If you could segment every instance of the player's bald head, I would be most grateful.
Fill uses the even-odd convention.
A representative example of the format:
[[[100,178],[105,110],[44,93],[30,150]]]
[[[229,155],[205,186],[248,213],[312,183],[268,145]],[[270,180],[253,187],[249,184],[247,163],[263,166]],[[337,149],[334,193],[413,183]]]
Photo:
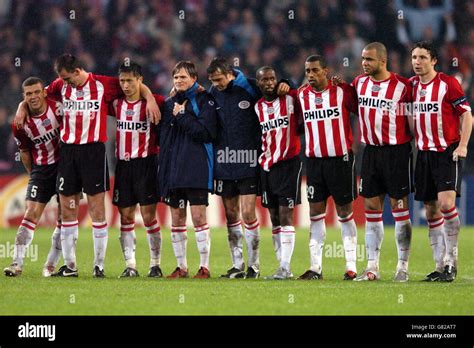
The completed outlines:
[[[375,50],[378,58],[379,59],[387,60],[387,50],[384,44],[383,44],[379,42],[372,42],[365,46],[363,50],[367,51],[370,50]]]

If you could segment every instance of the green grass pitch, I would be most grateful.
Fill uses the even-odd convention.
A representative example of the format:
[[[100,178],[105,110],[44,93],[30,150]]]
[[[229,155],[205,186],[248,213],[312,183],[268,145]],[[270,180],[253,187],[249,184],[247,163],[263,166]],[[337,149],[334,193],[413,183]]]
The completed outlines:
[[[357,282],[343,281],[344,263],[340,233],[338,229],[328,229],[323,266],[324,281],[305,281],[291,280],[285,281],[217,279],[231,266],[225,228],[212,228],[211,267],[212,280],[187,279],[175,280],[147,278],[149,256],[144,228],[137,228],[137,262],[141,278],[117,279],[125,267],[120,247],[117,229],[110,229],[106,262],[106,279],[92,279],[93,243],[91,229],[84,228],[80,231],[77,252],[79,278],[74,279],[42,278],[41,270],[49,249],[51,229],[38,229],[32,245],[37,247],[37,260],[27,257],[22,277],[10,278],[0,275],[0,315],[7,315],[474,315],[474,263],[472,258],[474,247],[474,228],[462,227],[460,238],[458,279],[452,283],[424,283],[419,280],[434,269],[426,228],[414,228],[410,264],[410,282],[397,284],[392,281],[397,261],[393,227],[386,227],[381,257],[381,280],[377,282]],[[292,263],[292,271],[296,277],[304,272],[309,265],[308,234],[307,229],[298,229]],[[267,227],[261,230],[261,270],[263,276],[270,274],[278,267],[272,248],[271,232]],[[163,234],[162,269],[167,276],[176,266],[171,244],[169,229],[165,228]],[[188,264],[192,275],[198,270],[199,260],[194,233],[188,228]],[[15,229],[0,230],[0,245],[5,253],[5,247],[14,243]],[[0,259],[2,268],[10,264],[11,259],[4,253]],[[364,230],[359,228],[359,248],[363,248]],[[366,262],[359,258],[358,265],[359,273],[365,266]]]

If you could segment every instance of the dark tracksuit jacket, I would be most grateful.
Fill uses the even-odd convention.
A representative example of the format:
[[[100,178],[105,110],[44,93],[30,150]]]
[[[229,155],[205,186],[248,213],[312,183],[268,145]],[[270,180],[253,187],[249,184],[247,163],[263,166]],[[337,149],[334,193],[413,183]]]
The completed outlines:
[[[212,96],[206,91],[197,93],[198,86],[196,82],[188,91],[179,93],[165,101],[163,115],[158,127],[160,149],[158,175],[158,185],[161,197],[168,197],[171,190],[179,188],[195,188],[213,191],[214,152],[212,143],[215,139],[217,118],[216,104]],[[173,116],[174,102],[181,104],[187,99],[184,113]]]
[[[223,151],[228,153],[232,151],[244,150],[249,151],[256,151],[257,158],[261,151],[261,133],[259,121],[254,109],[254,105],[261,97],[261,93],[256,84],[256,79],[247,79],[241,71],[234,69],[235,79],[231,81],[225,90],[220,91],[213,87],[210,88],[209,92],[215,99],[219,108],[217,111],[218,115],[217,136],[215,143],[215,179],[222,180],[235,180],[253,177],[257,177],[259,172],[258,165],[253,167],[248,163],[230,163],[226,161],[219,161],[219,156]]]

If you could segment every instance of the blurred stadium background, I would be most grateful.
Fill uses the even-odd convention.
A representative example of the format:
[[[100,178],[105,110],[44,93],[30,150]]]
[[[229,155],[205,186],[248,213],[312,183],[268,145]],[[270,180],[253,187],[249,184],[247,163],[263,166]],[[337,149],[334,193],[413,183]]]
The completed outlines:
[[[107,75],[115,75],[120,61],[127,56],[143,65],[145,81],[155,93],[167,94],[171,87],[171,69],[178,60],[188,59],[197,63],[201,84],[208,86],[205,70],[209,61],[216,55],[225,55],[250,77],[260,65],[272,65],[279,75],[288,79],[297,87],[304,82],[304,60],[309,54],[319,53],[327,57],[330,67],[330,74],[342,75],[348,82],[360,73],[360,53],[365,44],[374,41],[382,41],[389,49],[389,69],[407,77],[413,76],[409,54],[412,43],[424,39],[434,40],[440,49],[439,70],[458,77],[470,101],[474,106],[474,1],[464,0],[319,0],[315,1],[273,0],[224,1],[196,0],[173,1],[169,0],[75,0],[0,0],[0,74],[2,83],[0,87],[0,227],[14,226],[22,214],[26,178],[21,163],[15,160],[17,149],[11,134],[10,124],[18,103],[22,99],[21,84],[26,77],[34,75],[49,81],[54,80],[53,59],[64,51],[75,54],[85,63],[88,70]],[[469,148],[469,156],[464,165],[463,196],[459,202],[461,218],[464,224],[474,224],[474,205],[466,197],[474,195],[474,141],[472,136]],[[109,163],[112,173],[114,166],[114,130],[112,118],[109,130]],[[412,208],[414,225],[424,224],[422,206],[417,203]],[[307,210],[304,205],[299,210],[297,219],[300,225],[306,225]],[[223,223],[223,213],[210,213],[210,219],[214,225]],[[117,216],[108,201],[109,221],[113,223]],[[44,219],[45,224],[55,219],[51,209]],[[264,211],[259,211],[264,225],[268,220]],[[335,215],[329,213],[329,223],[336,223]],[[362,213],[361,200],[358,199],[356,210]],[[166,223],[165,207],[161,206],[161,213]],[[391,215],[386,211],[386,222],[391,222]],[[361,213],[356,219],[360,224],[364,221]],[[356,153],[360,153],[361,146],[356,145]],[[212,199],[212,207],[219,201]],[[84,206],[83,217],[85,222],[86,211]]]

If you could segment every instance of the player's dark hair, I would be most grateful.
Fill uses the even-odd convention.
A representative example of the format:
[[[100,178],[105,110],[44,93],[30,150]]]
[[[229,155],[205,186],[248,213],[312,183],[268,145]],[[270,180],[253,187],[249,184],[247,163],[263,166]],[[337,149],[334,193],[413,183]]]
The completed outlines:
[[[80,62],[78,58],[71,54],[67,53],[66,53],[56,58],[56,59],[54,63],[54,68],[57,74],[58,73],[63,69],[71,73],[73,72],[77,69],[83,69],[83,65],[82,62]]]
[[[307,57],[306,62],[314,62],[319,61],[320,65],[323,69],[326,68],[327,68],[327,64],[326,60],[323,56],[319,55],[309,55],[311,56]]]
[[[122,63],[119,68],[118,72],[119,74],[124,73],[131,73],[136,77],[142,77],[143,75],[141,66],[137,63],[136,62],[127,60]]]
[[[179,70],[183,69],[187,72],[190,77],[198,79],[198,75],[196,67],[191,61],[179,61],[174,67],[172,72],[172,76],[174,76]]]
[[[411,50],[411,53],[413,53],[413,50],[416,48],[424,49],[428,51],[432,59],[438,59],[438,54],[437,50],[435,46],[432,42],[428,41],[420,41],[416,43],[415,44]]]
[[[258,69],[257,68],[256,74],[256,78],[259,79],[259,75],[262,74],[267,71],[274,71],[274,69],[272,67],[268,66],[263,66]]]
[[[226,75],[232,73],[233,71],[232,66],[227,62],[226,58],[222,57],[214,57],[207,68],[207,73],[208,75],[212,74],[216,72],[220,72]]]
[[[44,88],[44,84],[43,80],[37,77],[32,76],[30,77],[29,77],[23,81],[22,86],[23,89],[28,86],[31,86],[40,83]]]

